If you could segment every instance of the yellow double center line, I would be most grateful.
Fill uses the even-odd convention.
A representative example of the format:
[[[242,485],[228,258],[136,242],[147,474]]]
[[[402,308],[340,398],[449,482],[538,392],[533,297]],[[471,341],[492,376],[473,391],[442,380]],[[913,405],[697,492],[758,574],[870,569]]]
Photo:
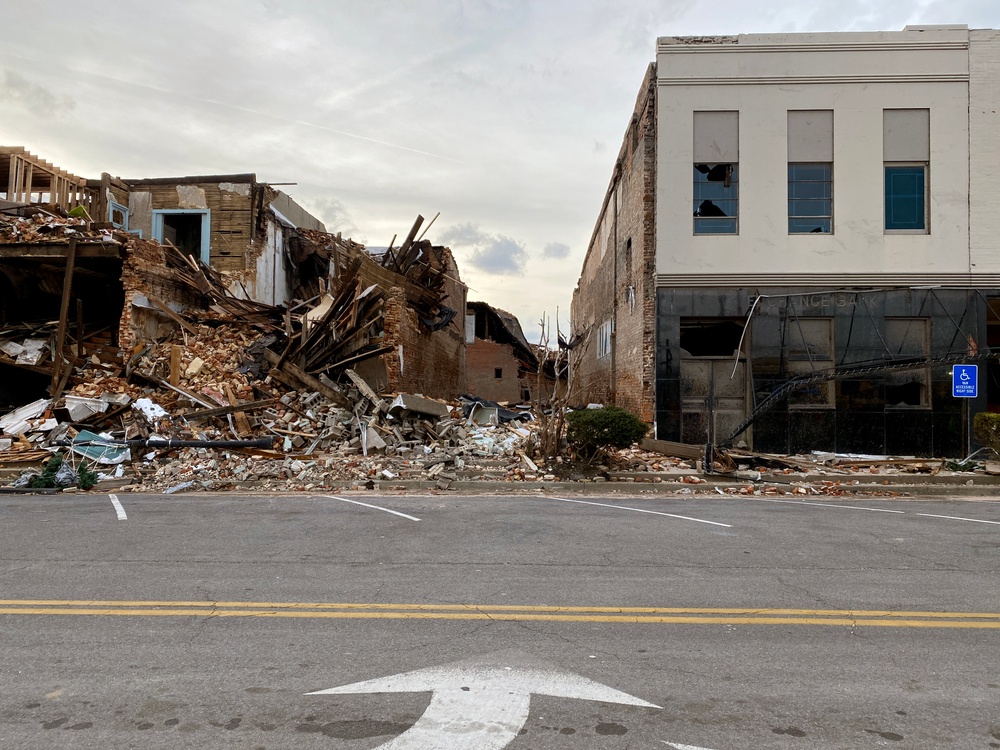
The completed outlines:
[[[738,608],[587,607],[448,604],[312,603],[277,602],[134,601],[70,600],[0,600],[0,615],[43,616],[220,617],[349,619],[474,620],[654,624],[801,625],[851,626],[874,626],[908,628],[1000,629],[1000,613],[863,610],[837,610]]]

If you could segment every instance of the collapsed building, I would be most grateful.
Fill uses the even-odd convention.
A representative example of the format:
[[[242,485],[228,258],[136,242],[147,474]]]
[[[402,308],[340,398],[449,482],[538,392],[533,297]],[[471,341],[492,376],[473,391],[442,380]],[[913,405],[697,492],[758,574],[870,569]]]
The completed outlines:
[[[268,340],[275,362],[266,363],[299,385],[341,381],[347,368],[378,392],[409,391],[450,399],[466,390],[464,344],[466,292],[451,250],[417,236],[424,219],[419,216],[403,243],[372,254],[361,244],[334,234],[282,192],[248,174],[126,180],[105,174],[97,181],[74,176],[19,148],[0,148],[0,252],[0,407],[10,408],[45,395],[55,398],[87,378],[85,368],[107,366],[116,376],[127,375],[129,359],[141,345],[164,340],[176,330],[189,331],[192,319],[215,315],[252,323]]]

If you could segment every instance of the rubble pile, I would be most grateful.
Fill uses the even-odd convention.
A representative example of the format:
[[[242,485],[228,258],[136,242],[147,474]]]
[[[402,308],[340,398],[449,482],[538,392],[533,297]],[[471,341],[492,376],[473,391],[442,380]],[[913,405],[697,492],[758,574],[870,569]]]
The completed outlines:
[[[68,243],[70,239],[110,242],[127,238],[127,234],[103,227],[97,228],[87,219],[53,214],[34,208],[32,216],[28,217],[0,213],[0,244],[25,243]]]

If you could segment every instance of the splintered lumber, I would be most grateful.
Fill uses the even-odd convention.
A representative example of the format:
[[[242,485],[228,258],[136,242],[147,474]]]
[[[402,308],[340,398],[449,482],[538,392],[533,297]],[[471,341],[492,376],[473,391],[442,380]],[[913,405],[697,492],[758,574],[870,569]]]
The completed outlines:
[[[322,382],[317,378],[305,372],[287,360],[278,365],[279,355],[269,350],[265,350],[264,356],[273,366],[271,373],[279,372],[286,384],[289,380],[293,383],[292,387],[310,389],[316,391],[337,405],[344,407],[350,407],[351,405],[347,398],[340,392]]]
[[[236,430],[240,437],[245,438],[249,436],[252,432],[249,422],[245,413],[242,410],[233,412],[233,419],[236,425]],[[225,393],[231,405],[238,407],[239,403],[230,385],[227,383],[225,386]]]
[[[271,406],[279,402],[279,398],[278,397],[226,406],[215,408],[198,410],[184,414],[183,417],[187,420],[203,419],[216,416],[222,416],[240,411],[245,413],[254,411]]]
[[[149,301],[171,320],[176,323],[188,332],[194,335],[198,334],[197,329],[185,320],[165,303],[154,295],[150,294],[146,296]]]
[[[53,399],[58,399],[61,395],[73,366],[64,359],[64,348],[69,305],[72,289],[72,283],[76,257],[77,245],[77,240],[73,237],[69,243],[66,258],[66,262],[58,327],[55,345],[55,358],[50,393]],[[63,368],[65,368],[66,374],[63,378]]]

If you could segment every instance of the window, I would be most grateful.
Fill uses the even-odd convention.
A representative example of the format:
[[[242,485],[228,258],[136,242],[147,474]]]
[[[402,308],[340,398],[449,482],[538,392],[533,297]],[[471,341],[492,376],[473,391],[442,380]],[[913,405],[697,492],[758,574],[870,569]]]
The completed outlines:
[[[109,204],[109,215],[108,220],[117,228],[125,231],[129,231],[129,209],[125,206],[116,202],[112,201]]]
[[[597,358],[601,359],[609,357],[611,352],[611,340],[614,329],[613,323],[609,320],[601,324],[598,330],[597,343]]]
[[[502,379],[502,368],[495,368],[495,379]]]
[[[892,360],[924,360],[930,356],[930,320],[925,318],[886,318],[885,339]],[[908,407],[930,407],[930,368],[920,368],[911,370],[891,371],[885,375],[885,403],[887,407],[903,408]]]
[[[883,113],[884,207],[884,227],[887,232],[927,233],[929,229],[928,211],[929,117],[929,109],[885,109]]]
[[[694,165],[694,234],[738,234],[738,179],[737,166],[733,164],[710,164],[703,163]]]
[[[695,235],[738,234],[739,160],[739,141],[738,112],[694,112],[693,166],[693,230]]]
[[[926,215],[926,165],[888,165],[884,166],[885,174],[885,230],[896,230],[925,231],[927,226]]]
[[[169,242],[185,253],[195,258],[199,258],[207,264],[210,260],[210,230],[211,224],[210,209],[158,209],[152,211],[152,237],[161,242]]]
[[[815,372],[830,371],[834,370],[833,318],[791,318],[786,321],[786,348],[788,373],[792,376],[807,375]],[[792,392],[788,398],[789,407],[798,409],[835,406],[836,392],[832,381],[826,381],[809,384]]]
[[[831,234],[833,230],[833,110],[794,110],[787,113],[788,204],[788,234]]]
[[[800,234],[819,233],[828,234],[832,232],[832,163],[788,163],[788,234]]]

